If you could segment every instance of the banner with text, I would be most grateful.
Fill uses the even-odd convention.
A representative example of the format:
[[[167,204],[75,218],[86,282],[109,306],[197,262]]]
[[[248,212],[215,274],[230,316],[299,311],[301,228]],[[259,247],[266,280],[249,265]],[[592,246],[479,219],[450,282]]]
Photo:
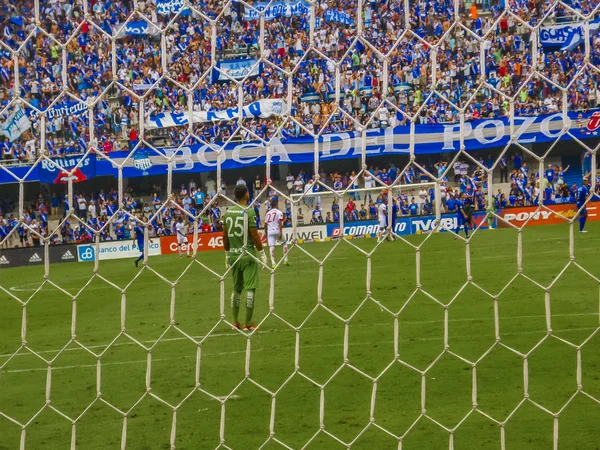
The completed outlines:
[[[255,21],[260,20],[260,13],[264,11],[264,21],[270,21],[281,17],[302,16],[306,16],[310,15],[310,4],[301,0],[297,1],[287,1],[259,2],[253,5],[253,9],[247,6],[245,7],[244,18],[245,21]]]
[[[202,111],[190,113],[162,113],[148,119],[146,123],[146,129],[151,129],[164,128],[188,125],[191,119],[191,123],[219,121],[227,121],[237,119],[238,117],[265,118],[287,114],[288,109],[286,104],[282,100],[276,99],[263,99],[251,103],[243,107],[241,113],[238,108],[230,108],[225,110],[211,111]]]
[[[262,71],[261,65],[256,58],[248,58],[250,59],[226,60],[217,62],[216,68],[213,69],[212,74],[212,81],[213,83],[221,81],[230,81],[230,77],[236,80],[242,80],[248,76],[252,77],[260,75]]]
[[[42,160],[39,166],[39,180],[41,183],[60,184],[67,184],[71,178],[75,183],[85,181],[96,176],[96,154],[91,154],[86,157],[81,156],[77,156],[62,158],[56,158],[52,159],[52,163],[47,160]],[[70,175],[64,171],[73,171]]]
[[[551,224],[567,224],[568,221],[576,217],[578,209],[575,203],[562,203],[561,204],[547,205],[543,208],[531,207],[525,207],[509,208],[497,211],[497,215],[504,220],[498,220],[498,226],[502,228],[506,228],[512,225],[519,227],[526,226],[533,226]],[[592,201],[587,204],[588,217],[587,221],[600,221],[600,202]]]
[[[585,22],[564,24],[541,27],[540,32],[540,42],[543,47],[560,47],[561,50],[571,50],[584,41],[585,35]],[[600,19],[589,22],[590,36],[592,36],[597,33],[600,27]]]
[[[330,22],[337,22],[341,23],[345,25],[353,25],[354,21],[349,13],[344,11],[329,9],[328,8],[325,14],[325,19]]]
[[[161,15],[169,15],[178,13],[183,8],[184,4],[184,0],[156,0],[156,12]],[[181,15],[189,15],[189,8],[185,8],[181,13]]]
[[[49,109],[44,113],[40,113],[33,109],[27,109],[27,113],[31,119],[35,119],[38,114],[45,114],[46,118],[51,119],[58,117],[65,117],[78,116],[87,113],[88,107],[86,103],[75,101],[64,101],[66,102],[59,103],[55,106]]]
[[[186,146],[175,148],[142,149],[132,155],[129,151],[112,152],[107,154],[108,159],[98,159],[96,166],[96,176],[118,176],[117,164],[123,164],[123,174],[124,178],[158,175],[166,175],[170,164],[174,173],[215,171],[219,162],[223,170],[235,169],[266,164],[267,148],[263,142],[248,141],[221,145],[216,143]],[[410,125],[382,129],[369,129],[363,142],[360,132],[347,132],[322,135],[318,139],[319,160],[323,161],[359,158],[363,152],[369,157],[403,154],[409,155],[411,147]],[[553,142],[558,136],[562,141],[573,140],[598,139],[600,130],[600,111],[582,113],[574,112],[564,116],[560,113],[526,117],[516,117],[514,121],[514,138],[520,145]],[[444,124],[434,125],[414,125],[414,154],[419,155],[458,152],[460,144],[460,124]],[[510,125],[506,118],[470,121],[464,123],[464,143],[467,152],[507,146],[510,142]],[[271,164],[313,163],[315,155],[315,142],[311,136],[273,138],[268,146]],[[40,181],[39,165],[31,170],[31,166],[7,166],[5,171],[0,171],[0,183],[10,183],[27,176],[27,181]],[[252,108],[253,113],[263,114],[262,107]],[[162,117],[161,124],[175,119]],[[188,120],[175,115],[177,122]],[[570,132],[562,135],[563,127]]]
[[[31,128],[31,123],[29,119],[21,106],[18,106],[8,118],[0,127],[0,134],[8,138],[11,143],[21,136],[23,133]]]
[[[366,221],[346,222],[342,231],[337,223],[327,225],[327,236],[332,239],[338,239],[342,237],[375,237],[379,227],[378,223],[372,219]],[[416,216],[412,217],[398,217],[393,231],[398,235],[410,235],[420,233],[427,233],[435,230],[435,216]],[[458,225],[457,214],[445,214],[441,216],[440,226],[437,231],[444,232],[455,230]],[[482,225],[481,228],[489,228],[486,219],[486,212],[476,212],[472,215],[475,227]]]
[[[215,250],[223,250],[223,240],[221,232],[216,232],[214,233],[198,233],[197,244],[194,244],[194,238],[193,234],[187,235],[188,243],[182,246],[182,251],[187,253],[188,245],[200,252]],[[173,236],[164,236],[160,238],[161,254],[165,255],[168,254],[178,254],[178,242],[177,238],[174,234]]]
[[[130,240],[123,240],[119,241],[99,242],[99,255],[96,251],[95,244],[77,245],[77,258],[79,262],[90,262],[97,259],[104,260],[130,258],[136,258],[140,256],[141,251],[137,246],[136,241]],[[161,255],[161,246],[160,239],[154,238],[152,242],[148,242],[149,256]]]
[[[155,25],[145,21],[141,20],[126,23],[125,25],[121,24],[116,25],[113,29],[115,30],[114,37],[118,39],[128,36],[135,37],[156,36],[160,35],[160,29]]]

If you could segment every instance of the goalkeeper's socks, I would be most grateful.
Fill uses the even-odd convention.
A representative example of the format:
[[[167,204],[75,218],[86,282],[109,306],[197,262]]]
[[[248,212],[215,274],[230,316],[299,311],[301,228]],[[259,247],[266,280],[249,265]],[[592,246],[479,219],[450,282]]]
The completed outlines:
[[[246,308],[246,317],[245,324],[249,325],[252,321],[253,312],[254,306],[254,291],[248,291],[247,293]]]
[[[239,322],[238,317],[239,317],[240,299],[240,294],[242,293],[232,292],[231,302],[233,319],[234,324]]]
[[[251,308],[247,306],[246,309],[246,317],[245,324],[250,325],[252,322],[253,311],[253,307]]]

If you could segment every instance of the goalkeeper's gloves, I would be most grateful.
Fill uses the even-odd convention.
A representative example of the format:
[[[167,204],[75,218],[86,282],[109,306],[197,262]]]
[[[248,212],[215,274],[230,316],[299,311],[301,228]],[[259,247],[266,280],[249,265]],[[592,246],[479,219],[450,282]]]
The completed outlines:
[[[226,255],[225,264],[226,269],[227,271],[230,267],[230,253],[226,251],[225,254]]]
[[[259,253],[260,258],[262,263],[263,263],[266,267],[268,263],[266,255],[264,250],[261,250]]]

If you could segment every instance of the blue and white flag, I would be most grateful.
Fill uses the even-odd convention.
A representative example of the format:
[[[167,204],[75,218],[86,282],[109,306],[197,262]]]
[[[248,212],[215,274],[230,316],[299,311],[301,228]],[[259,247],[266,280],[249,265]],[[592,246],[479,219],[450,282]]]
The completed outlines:
[[[152,87],[153,85],[153,83],[137,83],[133,84],[133,90],[136,91],[146,91]]]
[[[119,31],[115,34],[115,38],[122,38],[126,36],[143,37],[151,35],[156,36],[160,34],[160,29],[155,25],[142,20],[139,21],[127,22],[123,28],[122,24],[118,24],[114,29]]]
[[[299,99],[304,102],[309,103],[319,102],[321,100],[321,96],[319,93],[315,92],[308,92],[310,93],[303,94]]]
[[[66,117],[77,116],[87,113],[88,109],[87,104],[82,102],[73,101],[71,102],[66,102],[60,103],[53,107],[45,111],[45,116],[50,119],[57,117],[61,117],[66,116]],[[27,111],[30,118],[35,119],[40,113],[33,109]]]
[[[21,106],[18,106],[15,110],[9,117],[6,122],[3,123],[0,129],[0,133],[7,137],[12,142],[18,138],[26,131],[31,128],[31,123],[25,112]]]
[[[152,161],[150,158],[149,152],[144,150],[138,150],[133,157],[133,164],[134,168],[142,172],[147,175],[149,173],[147,172],[153,165]]]
[[[184,4],[184,0],[156,0],[156,12],[161,15],[166,15],[175,14],[182,10]],[[181,14],[184,15],[189,15],[189,8],[185,8]]]
[[[262,71],[262,64],[257,64],[258,60],[254,58],[249,59],[231,60],[220,61],[216,63],[219,70],[213,68],[212,77],[212,82],[214,83],[218,81],[230,81],[227,75],[236,80],[241,80],[249,76],[258,76]]]
[[[354,21],[349,13],[343,11],[337,10],[327,9],[325,15],[325,19],[330,22],[337,22],[341,23],[345,25],[353,25]]]
[[[543,27],[540,30],[540,44],[544,47],[560,47],[560,49],[568,51],[573,49],[583,42],[585,37],[585,22],[579,22],[577,23],[573,23]],[[589,22],[590,36],[594,35],[600,29],[600,19]]]
[[[413,85],[411,83],[401,82],[403,83],[394,84],[393,88],[395,93],[397,93],[403,91],[408,91],[412,89],[413,89]]]
[[[303,16],[310,16],[310,4],[309,4],[302,0],[297,1],[283,2],[284,1],[264,2],[259,2],[253,5],[254,9],[247,7],[245,9],[244,16],[244,20],[249,21],[253,21],[260,20],[260,13],[264,11],[264,20],[268,21],[276,19],[280,17]]]
[[[145,125],[145,129],[151,129],[164,128],[189,125],[190,119],[192,123],[219,121],[227,121],[236,119],[240,116],[247,117],[267,118],[275,115],[277,116],[287,114],[288,108],[284,101],[278,99],[263,99],[252,103],[243,107],[241,114],[237,108],[230,108],[225,110],[215,111],[202,111],[190,113],[162,113],[149,119]]]
[[[14,16],[10,18],[9,21],[10,22],[18,27],[23,27],[24,23],[24,18],[21,16]]]

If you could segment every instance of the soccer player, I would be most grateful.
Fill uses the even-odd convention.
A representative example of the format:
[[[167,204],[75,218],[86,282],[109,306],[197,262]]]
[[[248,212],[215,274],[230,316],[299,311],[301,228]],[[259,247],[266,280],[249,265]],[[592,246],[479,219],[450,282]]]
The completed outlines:
[[[387,207],[383,201],[377,205],[377,211],[379,227],[377,233],[378,239],[381,239],[385,233],[387,225]]]
[[[261,260],[266,266],[267,258],[263,249],[261,238],[256,227],[255,214],[252,208],[247,209],[247,227],[245,231],[244,209],[247,205],[249,197],[247,187],[243,185],[237,185],[233,193],[238,204],[229,208],[224,216],[223,237],[223,243],[226,254],[226,266],[227,270],[232,264],[233,290],[231,299],[233,320],[233,327],[238,330],[241,326],[238,320],[241,294],[244,289],[247,293],[245,323],[243,329],[251,332],[256,329],[256,325],[251,322],[254,308],[254,295],[259,283],[258,270],[258,265],[255,258],[257,249]],[[247,242],[244,247],[244,233],[247,233]]]
[[[141,222],[137,222],[134,226],[134,237],[137,243],[137,247],[141,252],[140,256],[135,260],[135,266],[138,267],[139,262],[144,259],[144,253],[145,249],[144,242],[144,227]],[[150,238],[150,244],[152,241]]]
[[[487,219],[488,229],[492,230],[496,229],[494,227],[494,215],[496,211],[496,203],[497,202],[493,201],[488,203],[488,205],[486,209],[487,214],[486,219]],[[486,197],[486,202],[487,204],[488,200]]]
[[[460,231],[461,226],[464,226],[465,234],[468,239],[468,222],[469,218],[465,210],[465,194],[461,193],[459,197],[456,201],[457,213],[457,227],[455,231],[455,239],[458,239],[458,235]]]
[[[183,257],[182,250],[185,245],[186,247],[187,258],[191,258],[191,245],[189,245],[188,239],[186,235],[186,230],[185,232],[186,227],[183,221],[183,217],[179,217],[174,227],[178,245],[178,253],[180,258]]]
[[[588,215],[587,210],[585,203],[589,194],[589,188],[588,184],[590,179],[583,177],[583,184],[577,191],[577,208],[581,210],[579,214],[580,233],[587,233],[587,230],[584,229],[586,220]]]
[[[272,265],[274,267],[276,266],[275,255],[275,246],[282,241],[282,231],[284,219],[283,213],[278,208],[278,202],[276,197],[270,202],[271,208],[265,217],[265,233],[267,236],[267,241],[269,248]],[[284,259],[284,264],[289,266],[288,257],[287,259],[288,247],[287,242],[283,241]]]
[[[396,226],[399,209],[396,199],[392,197],[391,223],[391,228],[390,228],[392,233],[388,236],[388,240],[395,240],[395,235],[393,234],[396,230]]]

